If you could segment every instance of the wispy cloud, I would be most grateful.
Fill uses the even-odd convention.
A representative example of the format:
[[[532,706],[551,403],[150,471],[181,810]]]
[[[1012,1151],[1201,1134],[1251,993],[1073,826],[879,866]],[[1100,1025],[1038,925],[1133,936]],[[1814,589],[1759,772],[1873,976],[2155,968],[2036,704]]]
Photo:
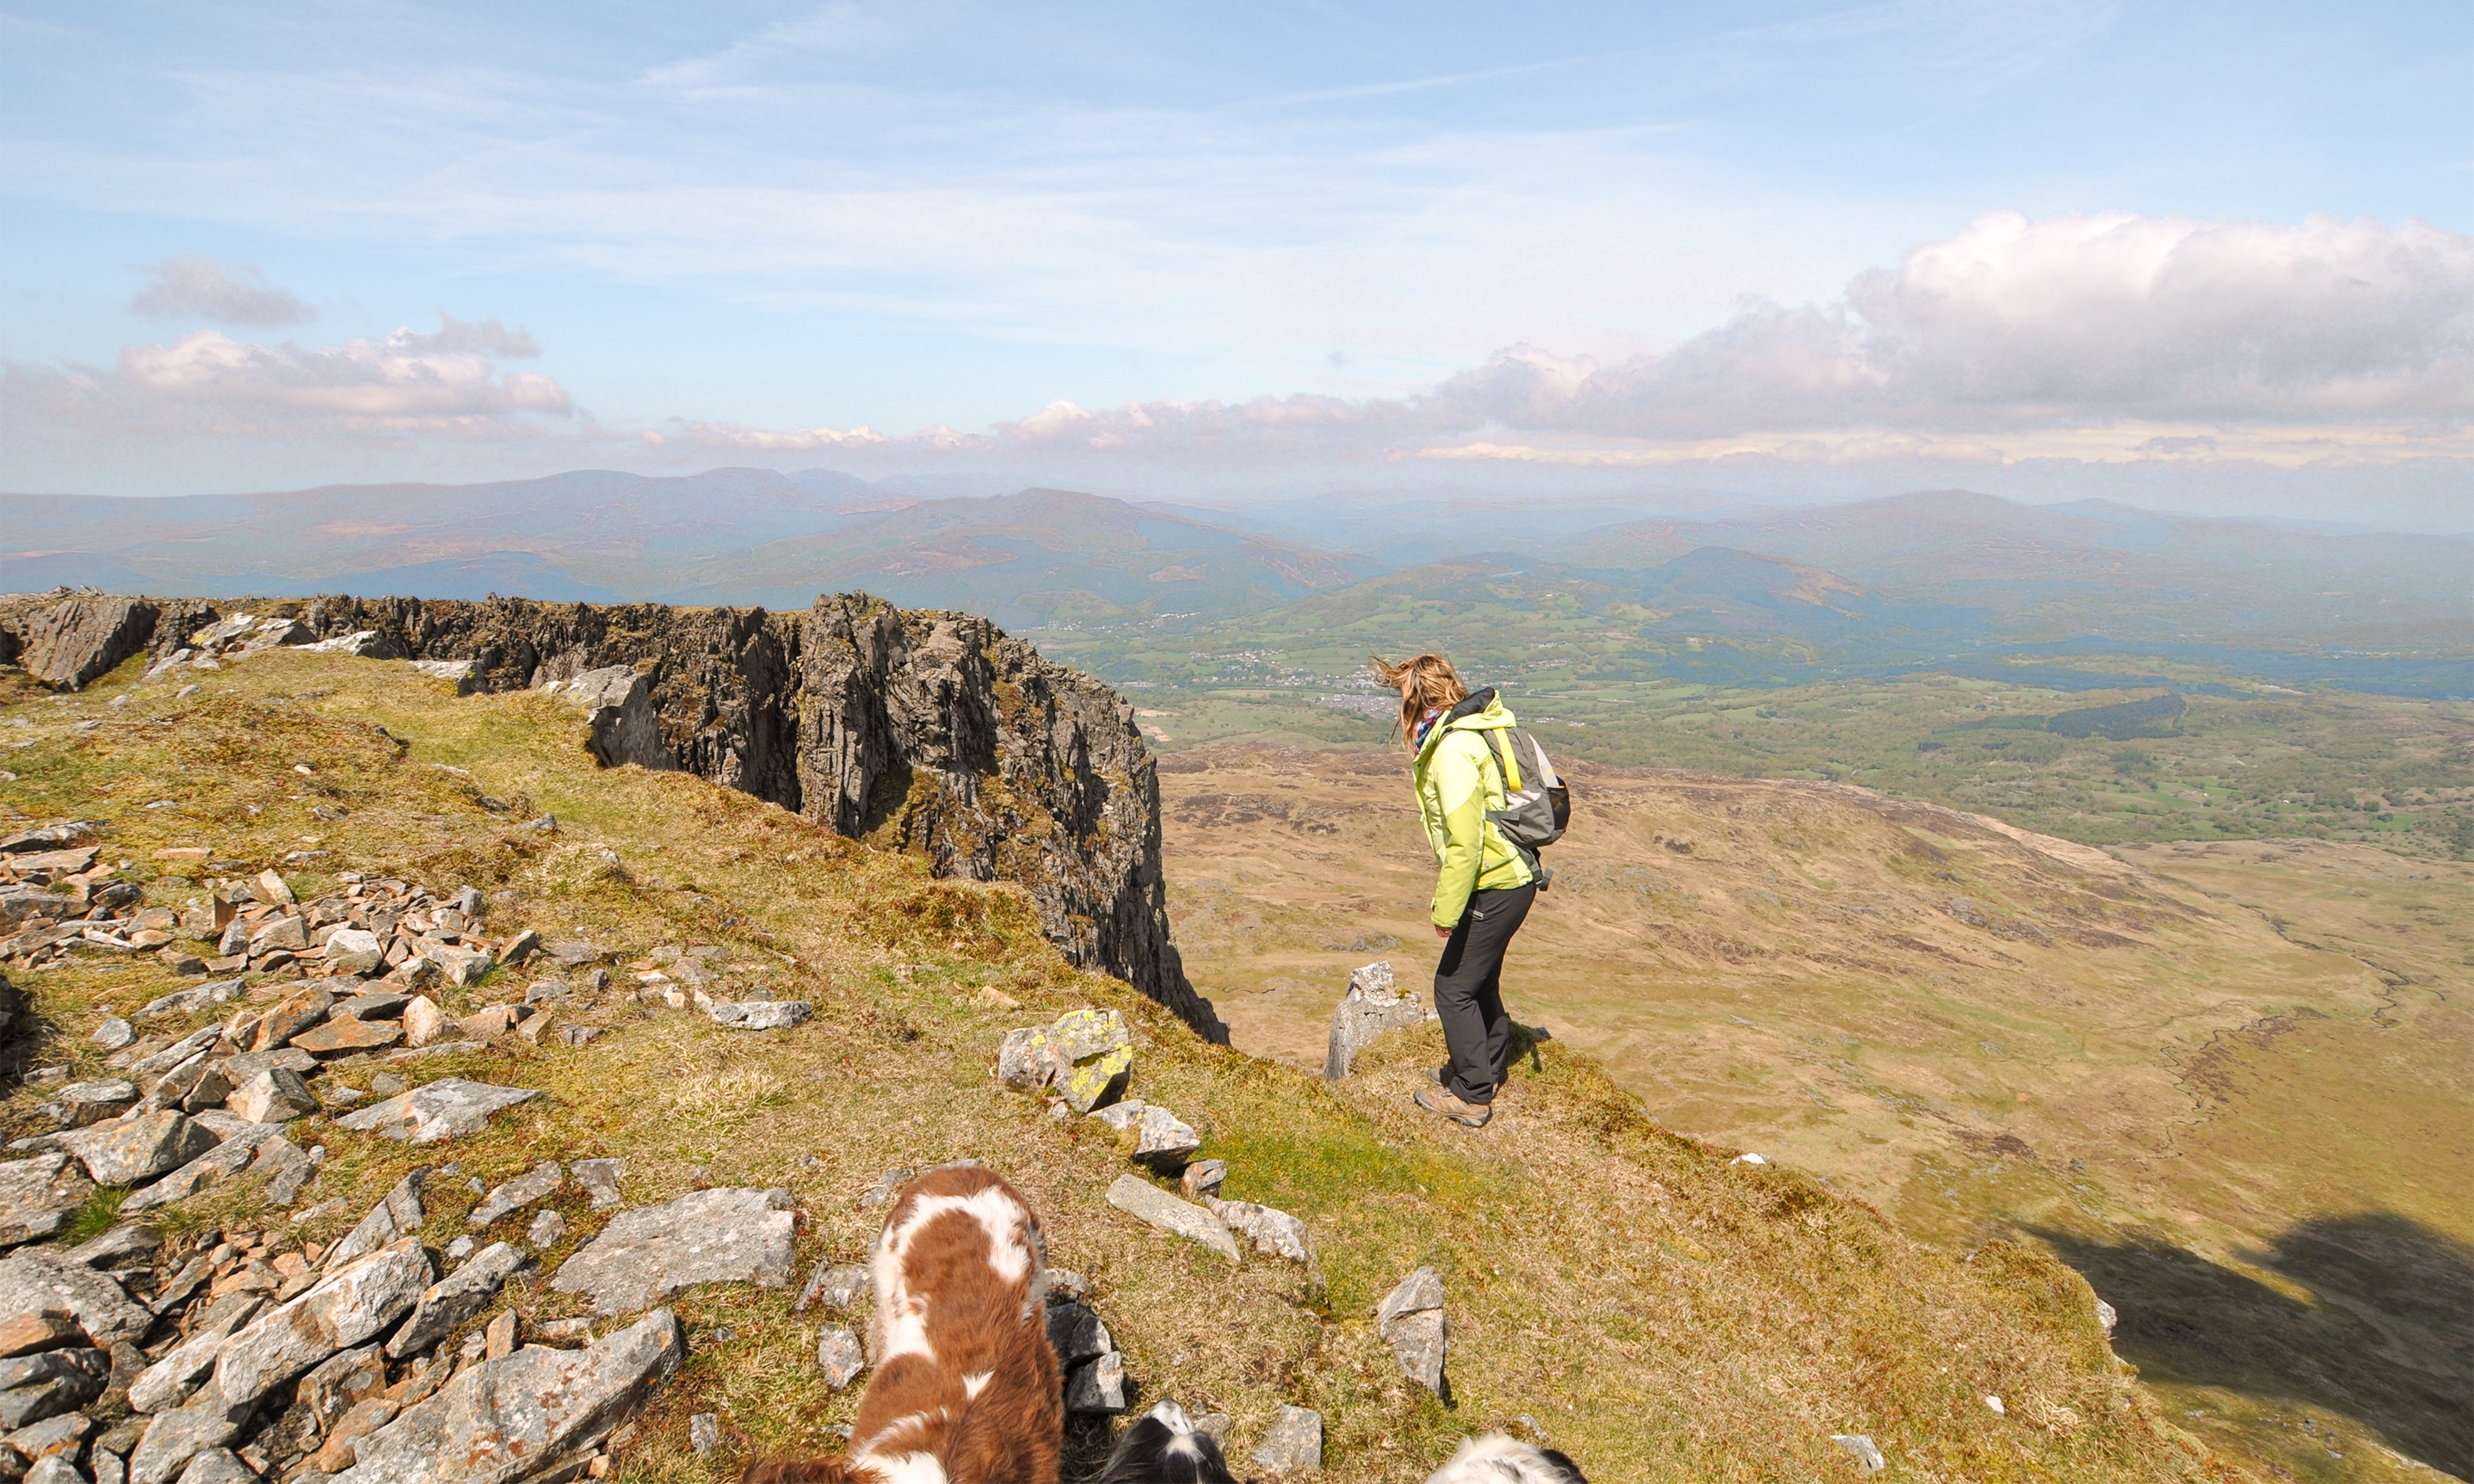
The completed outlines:
[[[252,326],[279,326],[304,323],[316,317],[316,310],[292,293],[269,282],[262,271],[255,267],[228,264],[191,252],[169,258],[148,268],[149,280],[130,301],[133,311],[156,318],[201,318]]]

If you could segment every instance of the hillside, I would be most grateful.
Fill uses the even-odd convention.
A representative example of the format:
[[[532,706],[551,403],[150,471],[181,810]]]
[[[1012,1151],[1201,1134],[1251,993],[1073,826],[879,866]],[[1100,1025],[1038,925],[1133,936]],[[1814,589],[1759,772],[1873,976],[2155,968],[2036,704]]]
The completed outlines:
[[[1086,1277],[1139,1406],[1163,1395],[1228,1416],[1241,1456],[1284,1402],[1322,1413],[1325,1473],[1337,1481],[1419,1478],[1470,1429],[1535,1425],[1606,1479],[1854,1478],[1833,1432],[1873,1436],[1901,1478],[2117,1480],[2236,1475],[2165,1416],[2106,1350],[2087,1287],[2060,1264],[2014,1243],[1930,1247],[1792,1170],[1749,1165],[1661,1129],[1568,1040],[1541,1043],[1493,1126],[1477,1137],[1410,1113],[1405,1093],[1439,1052],[1431,1030],[1388,1038],[1336,1087],[1203,1041],[1151,1000],[1061,960],[1021,886],[934,878],[924,858],[855,843],[787,809],[687,773],[594,766],[577,711],[543,692],[465,695],[399,662],[275,648],[173,682],[142,683],[135,660],[76,697],[15,690],[6,707],[9,824],[94,819],[111,875],[173,909],[271,867],[303,902],[346,890],[346,874],[480,893],[491,937],[538,929],[561,961],[436,991],[450,1014],[521,1001],[537,974],[562,984],[546,1014],[578,1036],[503,1029],[473,1046],[407,1061],[330,1059],[316,1079],[327,1090],[456,1076],[542,1093],[449,1143],[408,1148],[312,1113],[291,1135],[328,1153],[287,1222],[259,1177],[233,1178],[150,1215],[175,1241],[167,1265],[224,1234],[266,1233],[248,1271],[298,1272],[295,1244],[332,1242],[416,1165],[436,1164],[418,1243],[434,1257],[463,1233],[476,1194],[546,1159],[620,1161],[619,1204],[633,1211],[700,1189],[786,1187],[798,1214],[795,1271],[859,1257],[875,1221],[865,1198],[887,1169],[976,1157],[1019,1181],[1046,1216],[1052,1260]],[[1084,1005],[1119,1010],[1136,1028],[1132,1094],[1174,1108],[1230,1168],[1225,1194],[1295,1212],[1314,1233],[1319,1274],[1252,1255],[1237,1267],[1112,1210],[1102,1192],[1134,1166],[1098,1120],[1062,1119],[990,1077],[1002,1035]],[[757,1449],[830,1448],[858,1393],[826,1391],[815,1359],[821,1310],[794,1312],[795,1288],[720,1282],[674,1293],[686,1357],[631,1427],[608,1434],[594,1477],[726,1480]],[[58,1068],[8,1097],[11,1133],[42,1130],[45,1089],[110,1074],[97,1026],[186,983],[168,967],[93,947],[19,977],[43,1026],[24,1063]],[[1443,1274],[1451,1322],[1452,1409],[1405,1381],[1370,1322],[1374,1302],[1421,1261]],[[714,967],[716,993],[808,1002],[808,1024],[753,1033],[630,993],[659,964],[683,1005],[687,960]],[[489,1233],[533,1243],[548,1276],[615,1219],[579,1190],[554,1198],[563,1232],[511,1214]],[[552,1344],[583,1299],[520,1276],[496,1304]],[[109,1226],[113,1192],[80,1211],[71,1238]],[[280,969],[246,991],[253,1014],[293,986]],[[1075,1456],[1087,1467],[1106,1424],[1078,1423]],[[718,1419],[711,1455],[691,1448],[691,1417]],[[147,1024],[166,1037],[219,1015],[203,1009]],[[442,1361],[494,1321],[481,1313],[441,1344]],[[220,1259],[238,1283],[245,1256],[228,1242]]]
[[[2474,1029],[2456,992],[2474,952],[2474,865],[2404,858],[2367,846],[2289,840],[2154,846],[2118,857],[1977,815],[1829,783],[1578,765],[1574,827],[1547,855],[1557,874],[1513,950],[1505,989],[1514,1015],[1597,1060],[1669,1131],[1764,1154],[1882,1210],[1901,1231],[1950,1249],[1995,1238],[2027,1241],[2066,1257],[2123,1315],[2116,1340],[2180,1419],[2270,1472],[2314,1479],[2411,1477],[2394,1455],[2474,1475],[2464,1400],[2474,1386],[2474,1206],[2457,1173],[2474,1160]],[[1190,971],[1244,1048],[1301,1066],[1321,1065],[1329,985],[1353,963],[1382,953],[1414,991],[1435,961],[1423,911],[1433,874],[1396,751],[1222,747],[1175,752],[1161,760],[1172,915]]]

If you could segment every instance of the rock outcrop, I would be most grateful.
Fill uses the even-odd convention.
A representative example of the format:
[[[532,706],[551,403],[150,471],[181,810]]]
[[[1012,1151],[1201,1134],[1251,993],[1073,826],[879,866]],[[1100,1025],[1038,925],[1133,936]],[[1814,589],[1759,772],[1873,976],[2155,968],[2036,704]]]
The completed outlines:
[[[1047,935],[1073,963],[1122,977],[1217,1041],[1227,1033],[1186,978],[1170,936],[1161,874],[1158,779],[1128,706],[1109,688],[969,613],[902,610],[861,593],[822,597],[803,614],[743,609],[322,597],[304,602],[211,604],[57,593],[0,606],[0,661],[19,658],[55,686],[82,685],[143,648],[158,666],[279,644],[320,644],[376,658],[471,663],[458,688],[503,691],[556,685],[585,709],[591,746],[601,760],[684,770],[786,806],[855,839],[925,855],[938,875],[1025,886]]]

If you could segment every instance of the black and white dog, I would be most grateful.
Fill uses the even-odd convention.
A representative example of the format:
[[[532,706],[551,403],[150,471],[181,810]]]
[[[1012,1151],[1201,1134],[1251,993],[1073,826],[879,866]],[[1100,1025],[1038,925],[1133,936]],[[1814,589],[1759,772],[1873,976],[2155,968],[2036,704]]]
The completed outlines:
[[[1164,1399],[1126,1431],[1094,1484],[1238,1484],[1216,1440],[1196,1430],[1179,1403]],[[1561,1451],[1540,1448],[1500,1434],[1466,1440],[1450,1461],[1429,1477],[1425,1484],[1589,1484],[1579,1469]]]

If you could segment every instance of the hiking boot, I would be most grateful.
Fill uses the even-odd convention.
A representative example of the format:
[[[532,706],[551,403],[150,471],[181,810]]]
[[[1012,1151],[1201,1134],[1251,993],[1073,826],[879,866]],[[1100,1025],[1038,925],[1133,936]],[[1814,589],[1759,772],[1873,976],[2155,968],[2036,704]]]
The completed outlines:
[[[1491,1106],[1468,1103],[1447,1089],[1418,1089],[1413,1095],[1413,1100],[1420,1108],[1446,1117],[1464,1126],[1474,1129],[1484,1127],[1492,1115]]]

